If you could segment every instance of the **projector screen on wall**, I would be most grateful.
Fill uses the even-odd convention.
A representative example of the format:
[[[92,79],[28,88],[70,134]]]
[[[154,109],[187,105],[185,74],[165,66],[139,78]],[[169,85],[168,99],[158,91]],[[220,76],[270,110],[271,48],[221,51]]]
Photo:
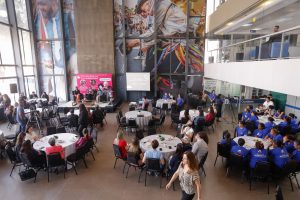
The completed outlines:
[[[127,91],[150,91],[150,73],[126,73]]]

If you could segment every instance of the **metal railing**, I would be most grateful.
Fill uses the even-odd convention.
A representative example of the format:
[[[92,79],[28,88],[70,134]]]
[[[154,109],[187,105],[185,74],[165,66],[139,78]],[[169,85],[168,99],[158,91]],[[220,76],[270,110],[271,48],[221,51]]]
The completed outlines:
[[[296,58],[300,58],[300,25],[292,28],[259,37],[241,42],[236,43],[208,51],[209,59],[209,63],[222,63],[231,62],[254,61],[276,59]]]

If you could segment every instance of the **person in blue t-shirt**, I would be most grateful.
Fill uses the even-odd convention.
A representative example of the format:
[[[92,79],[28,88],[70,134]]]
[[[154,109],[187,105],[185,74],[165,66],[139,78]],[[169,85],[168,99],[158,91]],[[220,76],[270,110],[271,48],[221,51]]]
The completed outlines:
[[[265,137],[267,134],[265,127],[266,126],[262,123],[259,123],[258,125],[258,129],[254,130],[253,135],[255,137],[261,138],[265,138]]]
[[[162,99],[166,100],[170,99],[170,96],[166,93],[165,92],[162,98]]]
[[[283,138],[284,144],[284,146],[288,153],[291,154],[295,149],[295,139],[294,135],[288,135]]]
[[[159,142],[157,140],[153,140],[151,143],[152,149],[148,150],[144,153],[144,156],[142,162],[145,163],[147,162],[145,161],[149,158],[159,159],[160,160],[161,168],[162,169],[164,169],[165,161],[161,152],[157,150],[158,146],[159,146]]]
[[[278,125],[280,127],[284,127],[292,125],[291,124],[291,118],[287,116],[283,119],[285,120]]]
[[[296,149],[292,152],[291,157],[293,160],[296,160],[298,167],[299,170],[300,168],[300,141],[298,141],[296,145]]]
[[[291,125],[292,129],[298,129],[299,127],[298,126],[298,122],[296,117],[293,113],[289,113],[289,117],[291,118]]]
[[[251,114],[249,121],[253,123],[256,127],[258,126],[259,122],[257,115],[258,114],[254,111],[252,111]]]
[[[245,140],[243,138],[239,138],[238,141],[238,145],[232,146],[231,151],[231,153],[236,154],[242,156],[244,161],[248,160],[247,159],[248,153],[249,151],[244,147],[243,147],[245,143]]]
[[[231,144],[229,145],[233,146],[237,145],[235,141],[233,139],[232,141],[231,135],[228,130],[225,130],[223,133],[223,137],[220,142],[220,144]]]
[[[281,136],[276,128],[272,128],[270,132],[265,138],[265,139],[269,139],[275,142],[276,141],[281,140],[279,141],[283,141],[283,139],[282,134]]]
[[[289,155],[287,151],[283,146],[283,142],[279,140],[278,139],[275,143],[274,141],[274,149],[270,150],[270,154],[273,162],[277,168],[283,168],[286,163],[290,160]]]
[[[242,113],[242,121],[246,122],[246,121],[250,120],[251,114],[250,110],[248,107],[246,108],[245,109]]]
[[[180,94],[178,94],[176,101],[178,107],[181,108],[182,108],[183,104],[184,104],[184,100],[182,99]]]
[[[268,117],[268,122],[265,123],[265,127],[267,130],[268,133],[272,128],[276,126],[276,124],[274,122],[274,118],[270,117]]]
[[[239,124],[237,128],[236,126],[235,132],[237,137],[243,136],[247,136],[248,132],[248,130],[245,126],[245,122],[243,121],[239,121]]]
[[[284,119],[286,115],[285,114],[281,109],[278,109],[274,115],[275,118],[280,119]]]
[[[257,162],[267,162],[268,160],[267,151],[264,147],[263,143],[259,141],[258,140],[255,144],[255,148],[250,149],[249,154],[250,163],[249,164],[251,169],[255,168]]]
[[[19,101],[19,106],[17,107],[16,120],[19,124],[20,126],[19,132],[25,132],[27,122],[27,118],[26,118],[24,109],[25,103],[24,99],[22,98],[20,98]]]
[[[217,96],[216,95],[214,90],[212,90],[211,93],[208,94],[208,96],[211,102],[214,102]]]

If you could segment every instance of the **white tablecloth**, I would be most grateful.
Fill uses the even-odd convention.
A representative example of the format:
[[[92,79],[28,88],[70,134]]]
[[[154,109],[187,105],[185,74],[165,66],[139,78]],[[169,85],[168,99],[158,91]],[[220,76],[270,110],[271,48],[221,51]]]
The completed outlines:
[[[192,122],[194,119],[195,118],[199,115],[199,111],[197,110],[191,109],[190,111],[189,109],[189,114],[191,118]],[[183,109],[180,113],[179,118],[180,121],[184,116],[185,109],[184,111]],[[208,113],[204,112],[204,116],[208,115],[206,114]]]
[[[60,134],[55,134],[47,136],[46,136],[35,142],[34,141],[33,147],[35,150],[44,151],[45,151],[46,147],[48,147],[50,146],[48,142],[48,140],[52,137],[56,136],[58,137],[56,140],[56,144],[60,145],[64,148],[65,154],[65,158],[70,155],[76,152],[76,149],[75,144],[78,139],[75,134],[69,133],[58,133]]]
[[[260,123],[264,123],[268,122],[268,116],[258,116],[259,121]],[[277,125],[284,121],[285,120],[279,119],[274,118],[275,121],[273,122]]]
[[[165,100],[163,99],[158,99],[156,102],[156,107],[161,108],[162,108],[163,104],[166,103],[168,104],[168,109],[171,109],[171,105],[174,103],[176,103],[176,101],[172,99]]]
[[[136,119],[136,122],[138,126],[142,129],[145,127],[143,126],[148,126],[148,124],[149,120],[153,117],[152,116],[151,112],[145,111],[140,111],[134,110],[136,111],[130,111],[125,113],[126,121],[128,124],[128,120],[131,118]],[[143,117],[138,117],[138,115],[143,115]]]
[[[26,114],[31,112],[31,110],[29,109],[24,109],[24,113]],[[39,113],[42,113],[43,109],[41,108],[36,108],[36,111],[39,111]]]
[[[242,137],[237,137],[233,139],[236,143],[238,143],[238,139],[241,138],[243,138],[245,141],[244,147],[249,150],[249,149],[254,148],[255,148],[255,144],[257,141],[261,141],[264,145],[264,148],[267,149],[271,144],[272,143],[268,140],[265,140],[260,138],[248,136],[240,136]]]
[[[143,152],[147,151],[152,149],[151,143],[155,138],[159,143],[159,145],[157,149],[159,151],[161,151],[165,159],[168,160],[171,155],[175,153],[177,144],[180,143],[182,143],[180,139],[171,135],[162,134],[158,134],[156,135],[151,135],[143,138],[140,142],[140,147]],[[160,136],[162,137],[159,137]],[[162,139],[163,138],[165,139]]]
[[[32,99],[28,99],[27,102],[31,104],[31,103],[35,103],[40,101],[45,102],[47,102],[47,99],[45,98],[34,98]]]
[[[74,114],[79,116],[80,112],[80,110],[79,109],[75,109],[74,112]],[[71,114],[71,112],[69,112],[68,111],[67,116],[70,116]],[[92,111],[94,110],[90,110],[90,113],[94,112]]]

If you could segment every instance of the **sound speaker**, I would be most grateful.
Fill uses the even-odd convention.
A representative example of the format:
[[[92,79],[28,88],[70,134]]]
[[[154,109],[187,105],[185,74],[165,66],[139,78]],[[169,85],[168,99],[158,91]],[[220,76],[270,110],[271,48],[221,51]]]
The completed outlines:
[[[10,93],[13,94],[18,93],[17,84],[15,83],[11,84],[10,85]]]

